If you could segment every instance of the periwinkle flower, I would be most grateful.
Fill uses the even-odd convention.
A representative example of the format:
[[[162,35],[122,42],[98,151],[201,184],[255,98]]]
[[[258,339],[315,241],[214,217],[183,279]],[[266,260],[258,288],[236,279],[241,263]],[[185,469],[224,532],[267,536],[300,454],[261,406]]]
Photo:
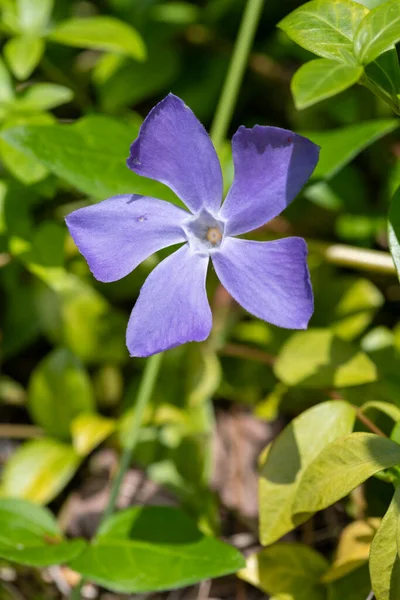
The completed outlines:
[[[132,356],[145,357],[190,341],[202,341],[209,336],[212,325],[212,317],[205,286],[206,274],[210,258],[221,282],[237,302],[253,315],[280,327],[298,329],[306,328],[313,311],[313,296],[306,259],[308,247],[302,238],[294,237],[267,242],[249,241],[235,237],[253,230],[280,214],[299,192],[309,178],[318,160],[319,148],[308,139],[283,129],[256,125],[251,130],[241,126],[231,140],[235,173],[232,187],[221,206],[223,185],[220,164],[208,134],[192,112],[181,99],[171,94],[152,109],[142,125],[137,140],[132,144],[127,165],[135,173],[166,184],[185,204],[190,212],[164,201],[137,195],[121,195],[75,211],[67,217],[67,224],[74,240],[96,278],[103,282],[113,282],[127,275],[154,252],[175,244],[184,244],[154,268],[142,287],[130,317],[127,330],[127,346]]]

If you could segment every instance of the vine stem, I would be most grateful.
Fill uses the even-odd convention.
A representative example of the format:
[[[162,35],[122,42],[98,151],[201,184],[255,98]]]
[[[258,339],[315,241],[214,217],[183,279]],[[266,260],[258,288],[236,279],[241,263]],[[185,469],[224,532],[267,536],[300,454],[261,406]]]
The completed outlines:
[[[111,516],[115,509],[122,483],[131,461],[133,453],[137,445],[144,412],[153,392],[161,364],[162,356],[162,352],[152,356],[147,360],[139,388],[135,405],[135,409],[130,428],[116,475],[113,480],[107,506],[102,516],[99,527],[101,527],[102,523]],[[79,600],[81,596],[81,590],[86,580],[83,577],[78,584],[72,591],[71,596],[71,600]]]
[[[220,147],[226,137],[227,133],[233,114],[246,66],[263,6],[265,0],[247,0],[246,6],[234,48],[230,64],[211,128],[210,135],[213,142],[217,149]]]

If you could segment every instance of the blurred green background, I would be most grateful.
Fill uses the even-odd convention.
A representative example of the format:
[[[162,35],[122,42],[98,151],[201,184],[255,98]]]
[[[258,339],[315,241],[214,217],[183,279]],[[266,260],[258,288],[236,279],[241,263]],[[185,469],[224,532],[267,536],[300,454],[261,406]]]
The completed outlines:
[[[146,113],[170,91],[182,97],[209,130],[221,90],[245,4],[242,0],[183,2],[152,0],[101,0],[97,2],[62,0],[1,0],[0,127],[0,415],[1,495],[50,504],[56,512],[65,507],[97,467],[92,465],[100,446],[116,453],[124,444],[144,360],[129,358],[125,345],[125,330],[130,311],[147,274],[167,253],[151,257],[124,280],[107,285],[96,282],[68,234],[63,217],[76,208],[122,192],[143,193],[176,202],[174,195],[162,185],[135,176],[124,165],[130,146]],[[226,493],[225,482],[216,477],[216,444],[227,418],[232,420],[233,433],[229,439],[256,438],[259,424],[264,428],[248,462],[256,478],[256,455],[287,420],[320,401],[340,396],[359,406],[368,401],[388,403],[400,410],[400,318],[400,290],[389,254],[371,255],[370,264],[382,260],[382,268],[363,267],[358,248],[387,252],[386,216],[391,198],[400,183],[400,154],[399,121],[385,104],[360,85],[302,111],[294,109],[289,80],[300,65],[314,57],[276,28],[276,23],[302,2],[269,0],[265,4],[228,137],[241,125],[275,125],[303,133],[322,146],[321,161],[311,181],[285,213],[250,237],[261,241],[289,235],[303,235],[309,243],[309,261],[315,295],[315,312],[308,332],[284,331],[250,317],[228,297],[211,272],[208,289],[215,319],[211,343],[184,346],[166,353],[134,462],[195,518],[204,531],[226,531],[232,513],[242,529],[255,531],[256,509]],[[375,480],[365,488],[370,515],[382,516],[391,493],[386,484]],[[219,151],[227,189],[233,178],[229,139]],[[373,405],[370,411],[379,427],[390,435],[391,419]],[[357,510],[350,504],[348,516]]]

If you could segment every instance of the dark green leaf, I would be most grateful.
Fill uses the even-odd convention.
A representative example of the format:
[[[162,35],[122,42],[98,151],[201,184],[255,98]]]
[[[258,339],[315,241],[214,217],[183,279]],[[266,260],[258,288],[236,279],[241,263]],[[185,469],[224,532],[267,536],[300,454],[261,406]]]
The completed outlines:
[[[388,219],[388,232],[389,246],[398,276],[400,279],[400,188],[399,188],[392,199],[389,210]]]

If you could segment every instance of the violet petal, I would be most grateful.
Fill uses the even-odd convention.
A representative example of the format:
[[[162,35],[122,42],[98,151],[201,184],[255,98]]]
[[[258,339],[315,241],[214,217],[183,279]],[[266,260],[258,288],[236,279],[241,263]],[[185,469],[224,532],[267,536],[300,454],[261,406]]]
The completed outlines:
[[[220,212],[221,218],[227,220],[227,235],[238,235],[252,230],[264,224],[281,213],[300,191],[311,175],[318,161],[319,147],[309,140],[290,131],[274,127],[266,127],[257,125],[250,129],[241,126],[231,140],[235,172],[234,181]]]
[[[78,248],[87,261],[92,272],[97,279],[103,282],[111,282],[122,278],[128,274],[153,253],[164,248],[187,240],[180,224],[188,218],[188,213],[170,203],[143,196],[129,195],[120,195],[74,211],[65,218],[71,234]]]
[[[225,239],[221,251],[213,254],[212,259],[216,272],[222,284],[237,302],[252,314],[279,327],[295,329],[305,329],[313,312],[313,296],[307,264],[307,246],[302,238],[292,237],[268,242],[258,242],[232,238]]]
[[[131,356],[145,357],[191,341],[201,341],[207,338],[211,330],[212,322],[212,316],[206,293],[205,282],[209,257],[192,251],[188,245],[185,245],[165,259],[154,269],[145,282],[142,288],[138,299],[132,311],[128,325],[126,341]]]
[[[194,213],[205,207],[214,212],[218,212],[222,198],[222,176],[220,164],[211,140],[203,126],[182,100],[173,94],[169,95],[152,109],[142,124],[138,137],[131,147],[127,165],[135,173],[166,184],[188,207]]]

